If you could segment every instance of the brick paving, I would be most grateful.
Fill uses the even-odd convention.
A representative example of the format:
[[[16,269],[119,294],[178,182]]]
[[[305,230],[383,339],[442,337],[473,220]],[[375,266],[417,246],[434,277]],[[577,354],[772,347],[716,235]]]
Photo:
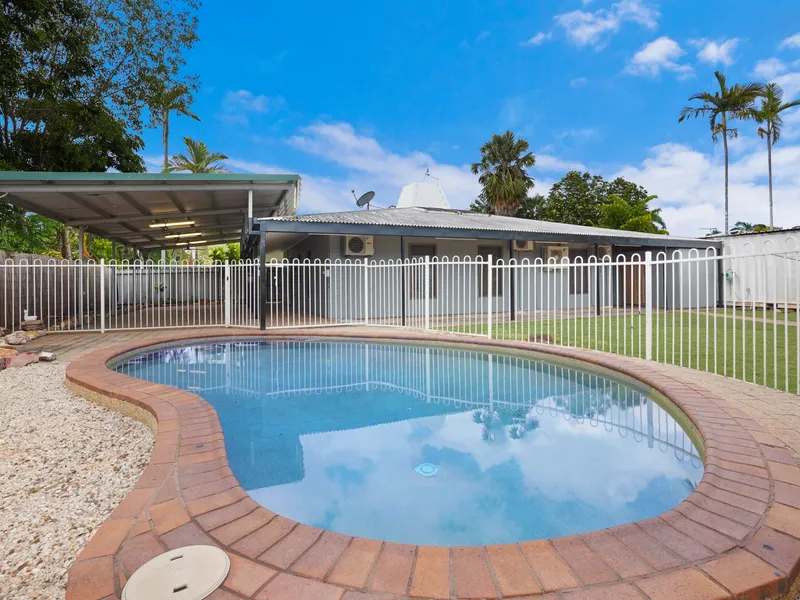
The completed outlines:
[[[211,598],[281,600],[385,600],[407,598],[544,598],[557,600],[767,598],[786,593],[800,570],[800,471],[795,460],[800,454],[797,421],[800,417],[796,396],[684,369],[588,351],[402,330],[355,328],[273,331],[268,336],[337,336],[429,340],[543,352],[616,370],[643,381],[670,398],[690,418],[704,442],[706,471],[698,487],[681,505],[653,519],[576,536],[485,547],[419,547],[351,537],[315,529],[284,518],[253,502],[230,473],[217,414],[203,399],[191,393],[131,378],[108,369],[105,364],[120,353],[164,341],[219,336],[264,335],[250,330],[147,331],[100,335],[64,334],[42,338],[33,344],[59,352],[62,360],[71,360],[66,377],[72,387],[99,401],[108,398],[124,401],[151,415],[159,430],[150,465],[136,486],[105,523],[69,570],[68,600],[118,600],[125,581],[143,563],[166,550],[188,544],[205,543],[222,547],[232,559],[231,574]]]

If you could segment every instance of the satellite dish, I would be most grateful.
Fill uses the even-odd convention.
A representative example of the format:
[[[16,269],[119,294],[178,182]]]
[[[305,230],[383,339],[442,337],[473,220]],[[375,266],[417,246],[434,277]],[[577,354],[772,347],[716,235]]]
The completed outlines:
[[[362,207],[366,205],[369,209],[369,204],[375,196],[375,191],[370,191],[360,196],[357,200],[357,206]]]

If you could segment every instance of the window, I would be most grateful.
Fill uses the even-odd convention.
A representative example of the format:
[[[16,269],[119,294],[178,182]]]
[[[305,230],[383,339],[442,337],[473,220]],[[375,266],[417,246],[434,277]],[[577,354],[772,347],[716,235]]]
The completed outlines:
[[[579,257],[582,259],[577,264],[581,264],[586,265],[588,261],[588,249],[581,249],[569,248],[569,258],[570,262],[569,275],[569,295],[580,295],[589,293],[588,272],[588,267],[574,266],[577,258]]]
[[[502,257],[502,248],[498,246],[478,246],[478,256],[486,260],[491,254],[492,258],[492,264],[496,264],[497,260]],[[488,276],[489,266],[485,262],[480,268],[479,281],[479,293],[481,297],[488,297]],[[493,285],[492,296],[497,297],[501,296],[503,287],[502,282],[502,269],[493,269]]]
[[[418,265],[410,268],[410,298],[415,299],[425,299],[424,271],[424,266]],[[415,244],[409,246],[409,256],[412,261],[423,262],[426,256],[435,258],[437,254],[437,250],[436,245],[430,244]],[[431,298],[436,298],[438,293],[437,284],[437,270],[435,263],[431,262],[430,271],[430,288]]]

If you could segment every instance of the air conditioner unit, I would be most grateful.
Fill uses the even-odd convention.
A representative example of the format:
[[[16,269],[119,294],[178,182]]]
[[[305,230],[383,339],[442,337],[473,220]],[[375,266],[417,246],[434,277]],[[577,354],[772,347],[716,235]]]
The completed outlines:
[[[598,260],[602,260],[605,256],[606,257],[612,258],[612,247],[609,245],[598,245]]]
[[[348,256],[372,256],[374,253],[373,236],[346,236],[346,243],[345,254]]]
[[[562,259],[569,256],[569,248],[565,245],[561,245],[559,246],[550,246],[546,247],[545,260],[548,265],[552,268],[561,268],[566,265],[562,264]]]
[[[513,250],[519,252],[531,252],[535,250],[535,245],[533,241],[525,240],[513,240]]]

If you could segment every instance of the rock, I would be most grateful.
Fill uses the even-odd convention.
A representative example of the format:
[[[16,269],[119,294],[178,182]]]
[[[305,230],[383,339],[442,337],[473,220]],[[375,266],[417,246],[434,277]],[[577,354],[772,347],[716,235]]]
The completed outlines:
[[[535,334],[530,336],[528,341],[536,343],[541,343],[552,344],[553,340],[551,336],[546,334]]]
[[[0,346],[0,357],[13,357],[17,355],[18,351],[13,348],[5,346]]]
[[[22,333],[26,336],[27,336],[30,341],[37,339],[39,336],[39,332],[37,331],[26,331]]]
[[[36,331],[44,329],[44,325],[41,319],[35,320],[27,320],[22,322],[21,329],[24,331]]]
[[[7,335],[3,338],[7,344],[14,345],[22,345],[28,343],[30,339],[25,332],[19,331]]]
[[[52,352],[40,352],[38,356],[40,361],[49,362],[55,361],[57,357],[56,353]]]
[[[22,367],[39,362],[39,357],[37,354],[30,352],[24,352],[14,357],[12,357],[8,366],[9,368],[16,367]]]

